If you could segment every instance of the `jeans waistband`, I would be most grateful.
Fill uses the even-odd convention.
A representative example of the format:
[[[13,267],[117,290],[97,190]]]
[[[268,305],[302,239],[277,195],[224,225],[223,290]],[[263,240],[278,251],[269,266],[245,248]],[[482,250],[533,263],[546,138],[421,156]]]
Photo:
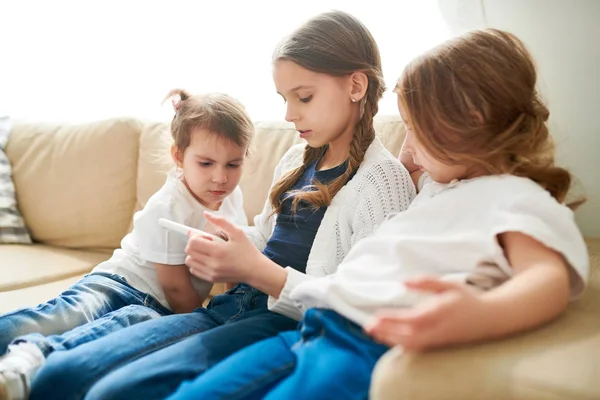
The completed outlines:
[[[238,284],[226,292],[230,294],[237,293],[244,293],[253,292],[262,293],[262,292],[255,288],[251,286],[244,283],[238,283]]]

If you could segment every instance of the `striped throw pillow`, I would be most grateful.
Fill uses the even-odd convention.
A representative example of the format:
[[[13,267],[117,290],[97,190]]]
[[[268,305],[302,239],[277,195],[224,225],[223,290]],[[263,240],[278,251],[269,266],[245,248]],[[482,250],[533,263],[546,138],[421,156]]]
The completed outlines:
[[[15,195],[15,187],[12,179],[11,166],[4,150],[8,141],[8,137],[10,132],[10,122],[8,118],[0,116],[0,244],[30,244],[32,241],[23,219],[17,207],[17,203]]]

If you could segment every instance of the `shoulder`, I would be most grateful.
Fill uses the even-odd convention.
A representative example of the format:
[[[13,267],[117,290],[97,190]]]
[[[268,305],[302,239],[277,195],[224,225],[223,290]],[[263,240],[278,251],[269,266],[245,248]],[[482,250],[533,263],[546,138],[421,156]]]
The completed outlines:
[[[160,189],[151,196],[144,207],[135,214],[134,218],[138,219],[142,218],[147,219],[167,218],[176,222],[184,223],[186,218],[194,212],[192,209],[188,200],[189,194],[183,183],[178,178],[174,170],[171,170],[168,175],[166,181]]]
[[[284,154],[280,161],[278,165],[281,168],[285,171],[296,167],[302,164],[303,160],[304,150],[307,145],[302,143],[293,146]]]
[[[150,196],[144,208],[153,206],[156,203],[161,203],[168,202],[172,201],[174,197],[178,197],[182,195],[179,192],[181,183],[178,176],[175,167],[169,171],[163,184],[155,193]]]
[[[496,202],[493,215],[492,232],[495,238],[498,234],[509,232],[516,232],[526,235],[562,255],[571,269],[571,294],[574,298],[582,292],[588,278],[589,268],[589,260],[584,240],[575,220],[573,211],[565,205],[556,200],[550,193],[536,183],[528,179],[507,175],[503,175],[487,180],[486,184],[495,183],[495,187],[490,186],[486,187],[480,186],[481,190],[488,189],[486,209]],[[499,200],[495,201],[494,194]],[[483,207],[485,203],[479,202]]]
[[[495,188],[500,191],[511,188],[518,192],[535,193],[545,191],[542,187],[530,179],[508,174],[501,175],[491,175],[473,179],[473,183],[480,187]]]
[[[503,175],[495,175],[478,178],[468,181],[464,188],[466,193],[470,192],[473,194],[473,198],[490,205],[494,204],[499,207],[504,208],[516,202],[529,201],[538,201],[542,203],[560,207],[564,207],[549,194],[545,189],[535,182],[530,179],[507,174]]]
[[[372,173],[380,168],[381,164],[396,170],[406,170],[401,163],[383,144],[377,136],[367,150],[357,173]]]
[[[565,205],[557,200],[546,190],[535,182],[529,179],[506,174],[476,178],[456,186],[459,190],[454,202],[463,204],[468,200],[470,212],[474,215],[490,216],[494,229],[501,227],[507,227],[513,230],[527,233],[531,231],[551,231],[555,233],[577,232],[573,211]]]
[[[374,184],[383,181],[389,181],[391,177],[394,183],[408,184],[412,185],[410,175],[406,169],[398,159],[388,150],[384,146],[378,138],[375,138],[373,142],[368,148],[363,161],[360,166],[353,180],[360,183],[367,182]]]

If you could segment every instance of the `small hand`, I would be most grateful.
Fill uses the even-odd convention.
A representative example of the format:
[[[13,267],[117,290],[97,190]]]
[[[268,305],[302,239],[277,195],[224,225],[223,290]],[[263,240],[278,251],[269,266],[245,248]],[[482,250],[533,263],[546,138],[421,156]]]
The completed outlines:
[[[211,282],[246,282],[252,271],[253,260],[261,255],[257,248],[249,241],[243,231],[238,227],[224,218],[205,212],[206,219],[224,234],[228,241],[224,243],[216,242],[199,235],[190,236],[186,249],[186,256],[185,264],[189,267],[190,273],[204,280]]]
[[[382,310],[376,314],[374,320],[365,328],[366,332],[379,342],[390,346],[401,345],[408,351],[422,351],[434,348],[475,341],[485,337],[486,318],[489,318],[486,305],[479,295],[465,284],[443,281],[436,278],[427,277],[404,282],[406,286],[411,289],[426,291],[436,294],[411,308]]]

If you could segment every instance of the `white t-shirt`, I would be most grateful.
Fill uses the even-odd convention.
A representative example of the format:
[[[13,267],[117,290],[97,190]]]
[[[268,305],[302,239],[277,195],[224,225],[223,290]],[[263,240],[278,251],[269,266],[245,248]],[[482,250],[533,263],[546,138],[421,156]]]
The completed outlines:
[[[442,279],[471,283],[484,290],[491,289],[512,277],[513,271],[497,239],[499,234],[511,231],[522,232],[563,255],[571,270],[571,298],[578,296],[583,290],[588,278],[589,259],[583,238],[574,221],[572,210],[558,202],[545,190],[531,180],[509,175],[483,177],[446,184],[426,183],[408,210],[391,216],[369,237],[358,242],[340,265],[337,274],[303,283],[297,286],[289,296],[303,309],[316,307],[333,309],[356,323],[364,325],[378,309],[389,307],[407,307],[422,299],[424,295],[407,289],[402,283],[405,279],[425,274],[438,276]]]
[[[133,230],[121,240],[121,249],[116,249],[110,259],[98,265],[92,272],[102,272],[122,275],[133,287],[154,297],[164,306],[170,309],[164,293],[159,283],[154,263],[173,265],[183,265],[186,257],[185,251],[187,236],[166,229],[158,225],[158,218],[164,218],[202,230],[207,225],[203,213],[208,209],[196,200],[181,180],[175,169],[168,173],[166,182],[148,201],[143,209],[135,213],[133,220]],[[247,219],[243,209],[243,198],[241,190],[238,186],[231,194],[224,199],[218,211],[210,211],[240,225],[247,225]],[[192,277],[192,284],[203,299],[207,297],[212,287],[211,283]]]

